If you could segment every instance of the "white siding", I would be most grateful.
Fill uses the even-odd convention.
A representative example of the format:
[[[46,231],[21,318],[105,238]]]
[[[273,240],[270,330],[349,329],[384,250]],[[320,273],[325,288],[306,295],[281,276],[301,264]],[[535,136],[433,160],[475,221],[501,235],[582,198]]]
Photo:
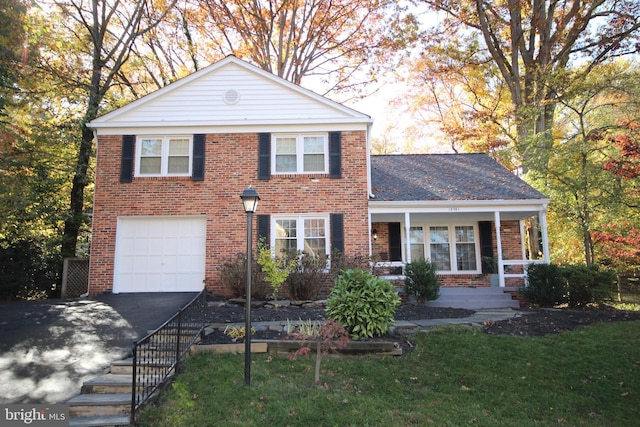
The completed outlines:
[[[371,121],[369,117],[301,88],[233,58],[228,58],[217,65],[206,68],[151,95],[95,120],[91,124],[93,128],[110,127],[143,126],[174,126],[178,123],[182,126],[261,124],[306,122],[319,123],[366,123]],[[224,97],[227,90],[235,90],[239,95],[239,101],[234,104],[225,103]]]

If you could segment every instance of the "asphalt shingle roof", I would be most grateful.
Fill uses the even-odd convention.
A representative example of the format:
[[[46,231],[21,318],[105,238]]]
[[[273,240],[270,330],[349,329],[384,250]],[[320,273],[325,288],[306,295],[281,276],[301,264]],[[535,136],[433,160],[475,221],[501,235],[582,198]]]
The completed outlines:
[[[379,155],[371,156],[372,177],[372,191],[376,201],[465,200],[513,200],[544,199],[546,197],[516,176],[486,154],[412,154],[408,155]]]

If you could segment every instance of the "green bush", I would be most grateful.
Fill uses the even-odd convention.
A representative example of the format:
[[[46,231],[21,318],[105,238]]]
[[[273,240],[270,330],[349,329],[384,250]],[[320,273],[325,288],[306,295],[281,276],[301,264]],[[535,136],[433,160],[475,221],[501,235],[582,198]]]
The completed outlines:
[[[545,307],[550,307],[566,303],[571,307],[578,307],[593,303],[600,303],[610,298],[616,279],[615,272],[609,269],[601,269],[597,266],[587,266],[582,264],[559,266],[552,264],[534,264],[528,267],[528,285],[520,290],[526,299],[533,304]]]
[[[528,281],[528,285],[519,290],[527,300],[532,304],[544,307],[552,307],[567,302],[567,289],[566,280],[563,276],[563,271],[559,266],[552,264],[532,264],[527,268]]]
[[[303,255],[292,271],[289,274],[285,283],[288,293],[289,299],[296,300],[315,300],[327,276],[326,270],[328,258],[327,256],[317,256]]]
[[[400,303],[400,299],[391,283],[383,279],[373,276],[370,272],[359,269],[344,270],[337,278],[335,285],[332,289],[329,296],[326,309],[327,317],[339,322],[346,327],[354,338],[371,337],[387,333],[394,322],[395,312]]]
[[[434,300],[438,298],[440,294],[440,282],[436,273],[437,270],[434,262],[423,260],[408,263],[405,268],[405,289],[408,294],[416,295],[420,301],[425,301]]]
[[[593,303],[600,303],[611,297],[611,293],[616,279],[615,273],[611,270],[605,269],[601,270],[598,266],[587,267],[586,265],[568,265],[563,267],[563,275],[566,280],[567,285],[568,303],[570,307],[584,306]]]
[[[0,299],[12,299],[17,298],[28,299],[45,296],[60,296],[57,292],[59,283],[62,263],[59,254],[49,252],[46,247],[45,242],[34,239],[27,239],[13,240],[5,238],[0,240]]]

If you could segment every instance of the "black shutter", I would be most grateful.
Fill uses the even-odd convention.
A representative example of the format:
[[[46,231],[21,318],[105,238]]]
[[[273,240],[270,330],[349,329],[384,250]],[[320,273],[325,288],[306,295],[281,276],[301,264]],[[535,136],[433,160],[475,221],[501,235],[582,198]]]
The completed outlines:
[[[331,253],[337,252],[344,253],[344,233],[343,218],[343,214],[334,213],[330,215],[331,238]]]
[[[270,178],[271,164],[270,166],[271,158],[271,133],[259,133],[258,150],[259,150],[258,157],[258,179],[263,180],[269,180]]]
[[[205,157],[205,146],[206,134],[194,134],[193,137],[193,147],[192,170],[192,181],[204,181]]]
[[[341,151],[341,132],[329,132],[329,168],[330,178],[342,178]]]
[[[262,215],[257,215],[257,225],[258,243],[263,239],[265,245],[270,246],[270,215],[264,214],[260,214]]]
[[[402,261],[402,254],[401,231],[401,224],[396,222],[392,223],[388,223],[389,241],[389,249],[390,261]]]
[[[132,182],[133,174],[133,168],[135,152],[135,135],[124,135],[122,138],[121,167],[120,176],[120,182],[124,183],[128,183]]]
[[[491,224],[493,223],[489,221],[480,221],[478,224],[479,231],[482,271],[483,274],[488,274],[497,273],[495,270],[495,264],[493,261],[493,238]]]

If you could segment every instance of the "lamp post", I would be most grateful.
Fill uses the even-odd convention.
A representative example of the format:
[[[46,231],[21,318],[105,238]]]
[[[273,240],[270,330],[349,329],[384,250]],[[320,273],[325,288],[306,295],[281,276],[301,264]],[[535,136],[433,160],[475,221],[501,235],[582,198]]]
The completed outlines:
[[[252,229],[253,215],[256,210],[258,202],[260,199],[255,189],[247,187],[240,196],[247,216],[247,264],[246,287],[245,320],[245,362],[244,373],[246,385],[250,385],[251,343],[251,284],[252,262]]]

